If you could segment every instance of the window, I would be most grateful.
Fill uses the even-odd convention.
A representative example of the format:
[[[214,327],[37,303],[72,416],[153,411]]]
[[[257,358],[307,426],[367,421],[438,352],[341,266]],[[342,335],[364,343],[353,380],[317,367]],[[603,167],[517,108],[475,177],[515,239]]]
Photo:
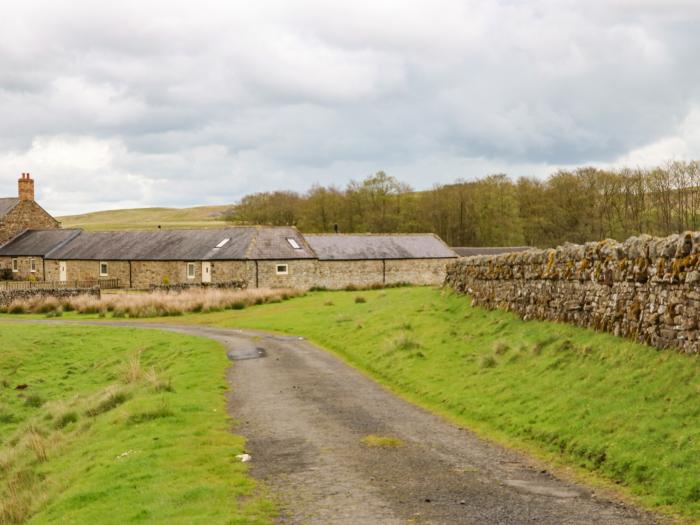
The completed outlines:
[[[36,262],[34,258],[30,258],[30,271],[31,273],[35,273],[36,271]]]
[[[277,275],[287,275],[288,273],[288,265],[286,264],[280,264],[276,265],[276,271]]]
[[[18,259],[14,258],[12,260],[12,271],[16,273],[17,271],[18,273],[19,269]]]
[[[226,245],[230,240],[230,238],[226,238],[217,244],[215,248],[218,249],[219,249]]]
[[[187,278],[190,279],[194,279],[195,277],[195,263],[187,263]]]
[[[108,263],[106,262],[100,262],[100,276],[103,277],[109,276],[108,275]]]
[[[300,250],[301,248],[301,247],[297,241],[293,238],[287,238],[287,242],[296,250]]]

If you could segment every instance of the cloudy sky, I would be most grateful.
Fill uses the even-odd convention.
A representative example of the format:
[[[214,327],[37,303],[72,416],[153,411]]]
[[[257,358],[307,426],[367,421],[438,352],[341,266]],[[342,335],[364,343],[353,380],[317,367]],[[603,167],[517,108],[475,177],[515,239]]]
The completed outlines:
[[[460,178],[471,179],[495,172],[543,177],[557,168],[584,165],[649,165],[682,158],[700,158],[700,31],[700,3],[695,0],[472,0],[234,1],[23,1],[4,5],[0,19],[0,195],[14,195],[19,173],[32,172],[42,204],[56,214],[135,206],[231,203],[247,193],[276,189],[306,190],[314,183],[342,185],[382,169],[419,189]]]

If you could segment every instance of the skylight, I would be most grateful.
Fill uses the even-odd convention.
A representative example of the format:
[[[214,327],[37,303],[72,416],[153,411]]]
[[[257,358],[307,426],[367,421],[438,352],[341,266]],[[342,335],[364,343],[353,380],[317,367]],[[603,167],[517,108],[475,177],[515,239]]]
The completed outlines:
[[[294,238],[287,238],[288,243],[292,246],[292,248],[299,250],[301,247],[298,243]]]
[[[216,245],[216,249],[219,249],[226,245],[230,240],[230,238],[226,238],[224,239]]]

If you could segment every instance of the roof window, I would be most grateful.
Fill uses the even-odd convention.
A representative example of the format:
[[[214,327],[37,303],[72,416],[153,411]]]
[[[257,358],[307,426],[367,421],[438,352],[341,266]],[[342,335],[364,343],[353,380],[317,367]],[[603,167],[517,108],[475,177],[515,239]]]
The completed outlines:
[[[217,244],[215,248],[218,249],[219,249],[226,245],[230,240],[230,238],[225,238]]]
[[[301,247],[297,241],[293,238],[287,238],[287,242],[291,245],[292,248],[296,250],[300,250],[302,248]]]

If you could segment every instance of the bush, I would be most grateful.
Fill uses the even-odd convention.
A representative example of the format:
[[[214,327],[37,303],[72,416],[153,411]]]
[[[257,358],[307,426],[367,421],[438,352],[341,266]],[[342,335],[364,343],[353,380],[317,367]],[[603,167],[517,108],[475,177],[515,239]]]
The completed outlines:
[[[359,304],[362,303],[366,303],[366,299],[362,296],[357,296],[354,301]]]

